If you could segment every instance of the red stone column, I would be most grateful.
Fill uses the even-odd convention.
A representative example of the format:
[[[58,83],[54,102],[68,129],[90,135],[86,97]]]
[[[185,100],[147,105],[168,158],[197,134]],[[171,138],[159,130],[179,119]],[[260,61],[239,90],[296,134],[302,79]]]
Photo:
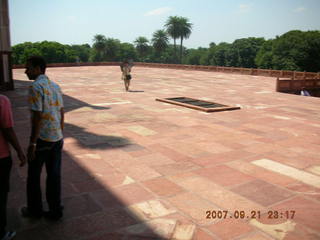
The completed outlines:
[[[12,76],[11,52],[10,36],[9,21],[9,13],[8,0],[0,0],[0,89],[3,90],[13,90],[14,88]]]

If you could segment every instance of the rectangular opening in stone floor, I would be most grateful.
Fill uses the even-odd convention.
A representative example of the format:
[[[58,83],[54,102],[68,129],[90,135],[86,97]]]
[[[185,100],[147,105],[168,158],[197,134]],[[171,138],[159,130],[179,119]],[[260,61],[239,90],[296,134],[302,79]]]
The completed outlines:
[[[175,98],[171,98],[157,99],[155,100],[159,101],[172,104],[190,108],[197,110],[208,112],[226,111],[240,109],[240,107],[238,107],[230,106],[214,102],[211,102],[203,100],[195,99],[187,97],[173,97]]]

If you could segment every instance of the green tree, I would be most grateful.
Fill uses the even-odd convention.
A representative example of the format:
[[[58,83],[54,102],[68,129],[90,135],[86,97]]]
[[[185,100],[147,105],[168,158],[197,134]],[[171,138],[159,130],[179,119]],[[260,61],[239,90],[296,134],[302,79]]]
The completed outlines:
[[[190,23],[188,18],[182,17],[180,17],[179,20],[179,26],[178,30],[180,39],[180,63],[182,62],[183,48],[183,39],[186,39],[190,37],[192,28],[192,24]]]
[[[180,27],[180,18],[177,16],[170,16],[166,22],[165,24],[166,30],[170,36],[174,41],[174,55],[175,59],[177,59],[176,46],[176,38],[177,40],[180,36],[179,25]]]
[[[115,61],[119,60],[119,59],[118,55],[119,57],[120,42],[118,39],[108,38],[105,41],[105,45],[103,55],[103,60],[106,61]]]
[[[88,44],[84,44],[80,45],[71,45],[71,49],[75,52],[76,56],[76,61],[84,62],[88,62],[89,60],[91,49],[90,45]]]
[[[120,46],[118,58],[122,61],[126,59],[130,59],[135,60],[137,59],[137,53],[133,44],[127,43],[121,43]]]
[[[320,35],[320,31],[310,31],[304,32],[297,30],[293,30],[295,31],[290,31],[275,39],[273,43],[272,54],[272,60],[273,68],[276,69],[297,70],[300,71],[320,71],[320,40],[319,42]]]
[[[134,41],[136,49],[138,53],[141,60],[144,61],[149,49],[149,45],[148,44],[149,42],[147,38],[145,37],[139,36],[141,37],[139,37]]]
[[[43,42],[38,43],[34,43],[34,47],[40,50],[42,56],[46,59],[47,63],[61,63],[68,62],[66,45],[61,44],[57,42],[41,41]]]
[[[272,58],[273,58],[272,54],[273,56],[272,48],[273,50],[273,40],[270,39],[270,40],[265,41],[258,52],[255,59],[255,63],[258,68],[267,69],[272,69],[273,67]]]
[[[18,44],[13,46],[12,49],[12,60],[13,64],[25,64],[27,59],[29,56],[38,55],[42,55],[42,53],[39,48],[36,48],[33,43],[29,42],[25,42],[25,43]]]
[[[225,42],[221,42],[216,46],[215,47],[210,49],[209,58],[211,54],[211,58],[209,59],[210,63],[210,65],[223,66],[227,66],[228,62],[227,57],[229,51],[230,53],[231,45],[231,44]]]
[[[92,57],[96,60],[94,61],[102,61],[106,44],[106,38],[105,36],[101,34],[98,34],[94,36],[93,41],[93,48],[95,51],[93,53],[94,56]]]
[[[257,54],[260,49],[265,41],[264,38],[256,38],[251,37],[247,38],[244,38],[235,40],[232,44],[231,48],[228,54],[228,64],[229,66],[238,67],[250,68],[254,68],[256,67],[255,60]]]
[[[167,32],[163,30],[158,30],[153,33],[152,41],[151,39],[151,41],[154,48],[157,54],[160,55],[160,53],[164,51],[168,46],[169,44],[169,40]]]
[[[201,65],[201,62],[205,62],[206,52],[207,54],[208,49],[199,47],[198,49],[190,49],[186,50],[186,55],[183,63],[193,65]]]

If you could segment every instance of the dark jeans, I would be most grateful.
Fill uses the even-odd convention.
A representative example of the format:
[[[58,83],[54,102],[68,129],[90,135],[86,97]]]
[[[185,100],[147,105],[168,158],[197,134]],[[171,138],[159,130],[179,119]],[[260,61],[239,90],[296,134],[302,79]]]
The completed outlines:
[[[61,204],[61,154],[63,146],[63,140],[55,142],[48,142],[38,139],[37,142],[35,158],[34,160],[28,163],[27,193],[27,206],[30,212],[36,214],[40,214],[43,210],[41,188],[40,180],[43,163],[46,167],[47,176],[46,181],[46,197],[50,211],[55,212],[62,211]]]
[[[11,157],[7,157],[5,158],[1,158],[0,161],[0,238],[2,238],[5,233],[7,220],[6,212],[7,208],[7,201],[9,189],[9,185],[10,173],[12,166],[12,161]]]

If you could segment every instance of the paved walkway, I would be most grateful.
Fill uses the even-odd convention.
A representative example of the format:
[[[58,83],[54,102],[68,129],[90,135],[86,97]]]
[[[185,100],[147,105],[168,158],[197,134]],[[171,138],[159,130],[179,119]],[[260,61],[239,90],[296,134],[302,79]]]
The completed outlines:
[[[133,69],[132,92],[125,92],[120,77],[120,67],[75,67],[71,68],[48,68],[47,75],[60,84],[64,93],[66,113],[65,145],[63,155],[63,201],[65,208],[65,217],[61,222],[55,223],[22,219],[19,215],[18,209],[25,204],[26,168],[18,168],[16,162],[12,174],[12,189],[9,202],[9,225],[18,231],[17,240],[67,240],[158,239],[197,240],[220,239],[259,240],[277,239],[294,240],[320,239],[320,125],[319,98],[306,97],[275,92],[275,78],[196,71],[175,70],[137,67]],[[21,69],[14,72],[16,91],[5,93],[12,99],[17,133],[25,148],[28,144],[29,128],[29,116],[26,103],[27,89],[30,83]],[[180,96],[191,97],[231,105],[241,106],[241,110],[224,112],[208,113],[155,101],[156,98],[176,97]]]

